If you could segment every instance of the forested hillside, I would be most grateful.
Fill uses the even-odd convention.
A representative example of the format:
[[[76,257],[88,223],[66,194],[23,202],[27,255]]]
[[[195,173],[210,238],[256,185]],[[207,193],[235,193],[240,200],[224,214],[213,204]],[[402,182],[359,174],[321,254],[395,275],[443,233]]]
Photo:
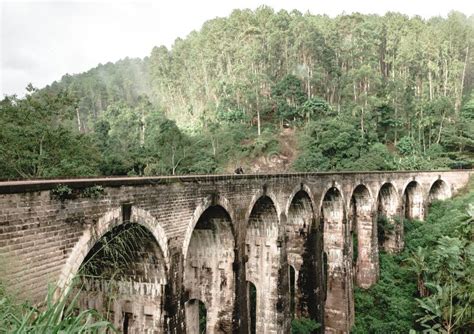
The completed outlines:
[[[0,162],[0,178],[16,178],[91,175],[214,173],[229,171],[242,164],[245,171],[302,171],[367,169],[376,170],[468,167],[472,165],[474,146],[474,18],[453,11],[445,18],[436,17],[428,20],[390,12],[383,16],[355,14],[334,17],[273,10],[267,6],[254,10],[235,10],[229,17],[210,20],[184,39],[177,39],[171,49],[156,46],[145,59],[127,59],[102,65],[78,75],[65,75],[62,79],[39,91],[30,87],[26,98],[6,97],[0,104]]]

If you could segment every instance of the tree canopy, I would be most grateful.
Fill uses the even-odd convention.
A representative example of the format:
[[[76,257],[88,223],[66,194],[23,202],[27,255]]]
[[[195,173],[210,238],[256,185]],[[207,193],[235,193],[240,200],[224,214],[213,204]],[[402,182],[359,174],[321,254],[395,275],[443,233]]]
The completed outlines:
[[[168,174],[221,172],[228,169],[229,164],[245,162],[251,164],[255,155],[282,151],[280,133],[284,127],[291,127],[299,140],[298,155],[292,168],[296,170],[391,169],[463,168],[472,166],[474,146],[474,18],[453,11],[445,18],[437,17],[426,19],[390,12],[383,16],[355,14],[334,17],[283,10],[276,12],[271,7],[263,6],[255,10],[235,10],[227,17],[210,20],[183,39],[177,39],[170,49],[163,46],[155,47],[145,59],[126,59],[98,66],[82,74],[68,75],[39,91],[30,86],[24,99],[8,96],[1,102],[0,122],[2,126],[0,157],[3,162],[0,178],[19,178],[78,175]]]

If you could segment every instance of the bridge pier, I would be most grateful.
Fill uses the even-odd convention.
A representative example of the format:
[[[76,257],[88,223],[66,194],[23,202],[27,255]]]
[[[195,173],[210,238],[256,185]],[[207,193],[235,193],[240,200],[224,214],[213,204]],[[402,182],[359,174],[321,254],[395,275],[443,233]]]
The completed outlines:
[[[321,213],[321,219],[324,226],[324,250],[327,256],[326,283],[325,322],[325,333],[333,333],[348,332],[353,323],[353,317],[352,268],[352,260],[350,257],[351,253],[348,246],[348,230],[342,195],[336,187],[332,187],[326,193],[323,199]]]
[[[377,230],[373,201],[368,189],[364,186],[360,185],[354,189],[351,199],[351,211],[350,215],[352,239],[353,247],[352,254],[356,285],[362,288],[368,288],[374,284],[378,279],[379,265],[379,261],[377,237]]]
[[[282,241],[279,237],[278,218],[273,202],[269,197],[263,196],[255,203],[250,216],[246,236],[245,247],[248,260],[246,264],[246,279],[255,285],[256,289],[256,333],[277,333],[279,320],[278,313],[278,308],[281,306],[279,298],[280,268]]]
[[[287,235],[287,241],[286,246],[289,269],[294,272],[294,278],[290,277],[290,301],[289,310],[292,317],[300,318],[303,317],[316,320],[322,327],[324,323],[324,296],[325,294],[323,280],[323,232],[322,228],[323,224],[317,224],[314,210],[310,196],[308,195],[309,189],[303,188],[294,195],[288,208]]]

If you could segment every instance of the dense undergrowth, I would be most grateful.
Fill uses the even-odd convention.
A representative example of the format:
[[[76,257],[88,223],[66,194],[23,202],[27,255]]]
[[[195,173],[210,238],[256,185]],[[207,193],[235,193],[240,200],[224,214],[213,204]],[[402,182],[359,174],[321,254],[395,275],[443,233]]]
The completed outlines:
[[[115,330],[111,323],[105,321],[97,311],[91,309],[79,311],[76,304],[78,293],[70,290],[64,298],[54,299],[54,289],[49,289],[47,298],[44,304],[35,306],[28,302],[19,302],[14,296],[7,292],[4,285],[0,281],[0,333],[10,334],[37,333],[53,334],[60,333],[102,333],[107,329],[114,333]]]
[[[413,331],[431,333],[472,333],[474,329],[473,307],[474,301],[474,182],[471,181],[467,192],[453,199],[434,203],[430,208],[426,222],[404,221],[405,239],[405,250],[398,255],[380,254],[380,281],[368,290],[356,289],[355,294],[356,319],[353,333],[407,333]]]

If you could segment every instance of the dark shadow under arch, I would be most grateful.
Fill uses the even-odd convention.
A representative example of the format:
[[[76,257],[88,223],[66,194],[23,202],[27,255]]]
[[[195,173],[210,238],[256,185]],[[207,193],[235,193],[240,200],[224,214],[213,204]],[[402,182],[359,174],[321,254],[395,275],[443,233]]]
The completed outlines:
[[[404,191],[403,197],[404,211],[404,218],[409,219],[417,219],[422,220],[424,217],[423,193],[420,184],[416,181],[411,181],[406,187]]]
[[[252,334],[256,334],[256,321],[258,297],[257,296],[257,290],[256,285],[249,281],[247,281],[247,300],[248,306],[247,304],[248,316],[248,325],[249,323],[248,333]]]
[[[441,201],[446,199],[450,197],[450,191],[449,187],[447,183],[441,179],[439,179],[433,183],[430,189],[428,197],[428,204],[430,204],[434,202],[435,201]]]

